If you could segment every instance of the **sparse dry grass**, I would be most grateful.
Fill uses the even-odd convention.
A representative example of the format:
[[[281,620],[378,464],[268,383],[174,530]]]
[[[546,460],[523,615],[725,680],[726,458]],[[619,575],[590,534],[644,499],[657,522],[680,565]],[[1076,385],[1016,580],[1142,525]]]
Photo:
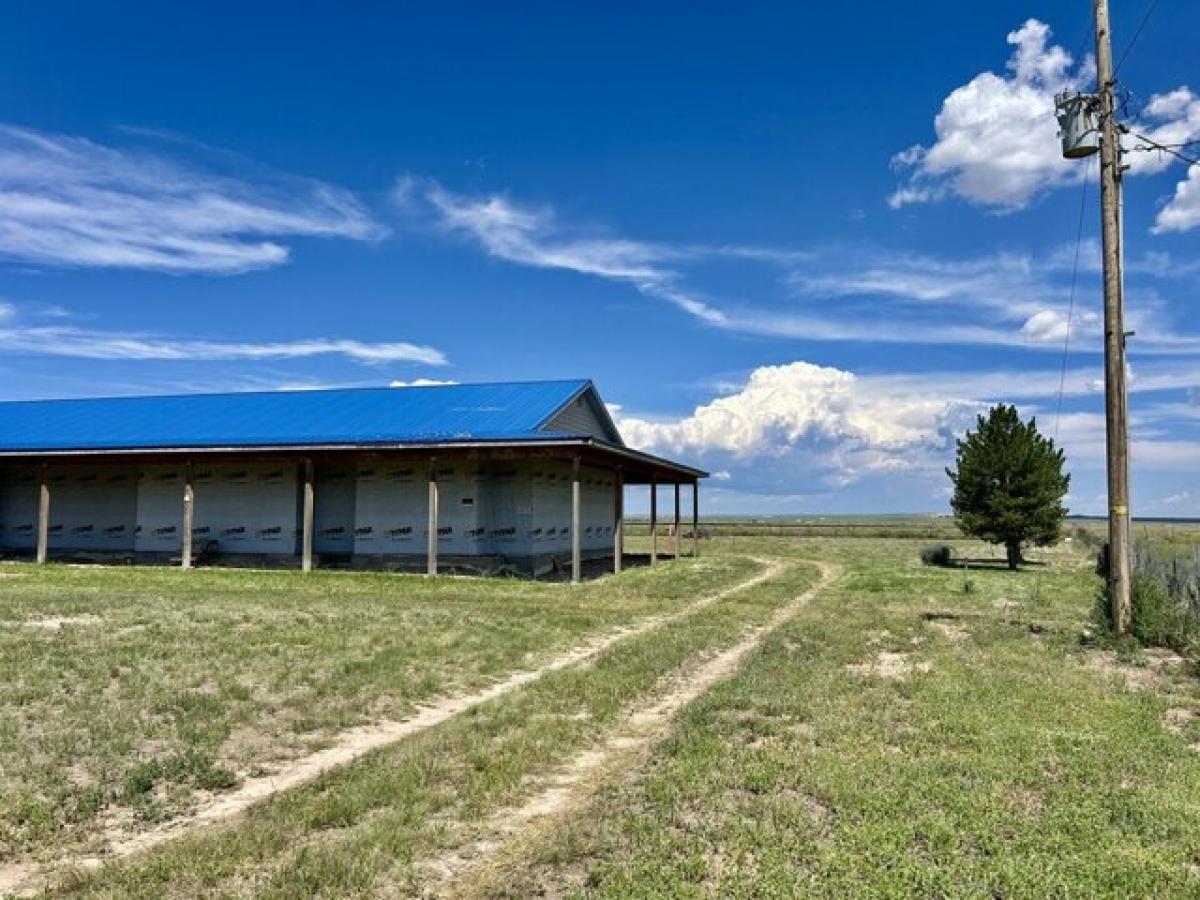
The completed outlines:
[[[336,732],[365,722],[406,717],[425,699],[479,687],[515,669],[529,667],[589,634],[654,613],[668,612],[750,574],[755,565],[743,560],[693,561],[591,582],[581,587],[510,580],[459,579],[367,574],[267,572],[2,565],[0,587],[0,807],[0,861],[22,856],[52,858],[115,825],[133,830],[168,819],[202,797],[326,744]]]
[[[734,643],[747,628],[762,623],[814,581],[815,572],[808,566],[788,566],[778,576],[688,615],[679,621],[615,644],[588,665],[564,668],[440,725],[392,745],[250,810],[244,818],[197,832],[56,887],[54,896],[118,897],[207,896],[268,897],[423,896],[424,865],[453,848],[477,839],[476,826],[491,812],[525,801],[575,756],[597,746],[630,709],[649,702],[709,656]],[[662,569],[675,575],[688,571],[687,562]],[[724,564],[708,562],[710,573],[724,571]]]

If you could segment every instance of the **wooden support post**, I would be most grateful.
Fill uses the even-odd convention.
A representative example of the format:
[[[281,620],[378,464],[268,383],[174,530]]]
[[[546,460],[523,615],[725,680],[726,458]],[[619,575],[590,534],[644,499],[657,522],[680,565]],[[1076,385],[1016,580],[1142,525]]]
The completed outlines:
[[[40,476],[36,552],[36,563],[43,564],[47,562],[48,556],[49,521],[50,509],[50,491],[46,470],[43,468]]]
[[[428,498],[427,576],[436,576],[438,572],[439,491],[437,479],[437,463],[436,458],[431,458],[429,467]]]
[[[623,517],[624,483],[622,470],[617,469],[614,476],[614,523],[613,546],[613,570],[616,575],[622,571],[623,555]]]
[[[312,459],[304,459],[303,466],[302,501],[301,522],[301,570],[305,572],[311,571],[313,567],[315,500],[314,475],[314,465]]]
[[[578,584],[581,580],[582,570],[581,527],[582,516],[581,511],[581,482],[580,477],[581,464],[580,459],[577,455],[572,462],[572,496],[571,544],[572,564],[572,583]]]
[[[183,494],[183,509],[181,539],[181,568],[185,570],[191,569],[193,564],[193,531],[194,509],[194,492],[192,467],[189,462],[185,467]]]
[[[674,484],[674,513],[673,524],[674,546],[674,554],[677,559],[682,555],[681,515],[680,492],[680,484],[677,480]]]
[[[650,484],[650,532],[651,554],[651,566],[657,563],[657,478],[652,476]]]
[[[692,518],[692,556],[699,556],[699,479],[693,480],[693,488],[692,497],[693,501]]]

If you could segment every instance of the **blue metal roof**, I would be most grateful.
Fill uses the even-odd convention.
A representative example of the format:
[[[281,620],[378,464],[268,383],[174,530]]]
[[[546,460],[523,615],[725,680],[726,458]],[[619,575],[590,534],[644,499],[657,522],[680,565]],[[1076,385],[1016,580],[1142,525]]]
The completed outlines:
[[[120,397],[116,398],[0,402],[0,452],[291,446],[538,440],[575,436],[541,430],[555,413],[585,390],[594,390],[589,380],[571,380],[391,388],[346,389],[309,391]]]

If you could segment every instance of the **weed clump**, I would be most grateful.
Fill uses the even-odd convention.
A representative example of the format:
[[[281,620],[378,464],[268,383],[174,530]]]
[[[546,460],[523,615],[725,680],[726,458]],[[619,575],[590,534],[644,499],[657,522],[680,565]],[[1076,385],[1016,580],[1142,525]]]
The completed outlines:
[[[950,566],[953,561],[953,549],[947,544],[927,546],[920,551],[920,556],[921,560],[925,565],[946,567]]]
[[[1167,647],[1181,653],[1195,654],[1200,652],[1200,555],[1190,560],[1179,555],[1166,553],[1145,542],[1135,541],[1133,546],[1131,594],[1131,636],[1143,646]],[[1111,603],[1107,583],[1109,564],[1108,544],[1104,544],[1098,553],[1096,572],[1106,580],[1097,598],[1095,617],[1099,625],[1108,631],[1112,629]]]
[[[188,750],[165,758],[145,760],[134,765],[126,773],[122,794],[127,801],[133,801],[153,791],[160,782],[174,782],[190,784],[205,790],[222,790],[236,786],[238,779],[234,773],[215,764],[209,755],[193,750]]]

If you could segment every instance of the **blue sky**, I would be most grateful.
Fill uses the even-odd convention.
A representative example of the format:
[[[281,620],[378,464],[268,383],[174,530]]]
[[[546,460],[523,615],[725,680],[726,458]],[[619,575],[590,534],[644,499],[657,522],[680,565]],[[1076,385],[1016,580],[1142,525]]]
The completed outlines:
[[[590,11],[569,5],[223,4],[155,9],[136,4],[18,3],[7,10],[0,55],[0,398],[592,376],[633,444],[713,469],[706,506],[711,512],[820,513],[945,510],[953,439],[990,401],[1015,401],[1065,444],[1074,478],[1070,506],[1088,514],[1104,510],[1098,227],[1094,164],[1060,160],[1050,99],[1055,89],[1085,87],[1090,74],[1090,2],[1054,3],[797,5],[605,4]],[[1200,516],[1200,169],[1131,148],[1126,223],[1136,513]],[[1200,139],[1199,7],[1169,2],[1156,11],[1120,70],[1130,123],[1166,144]],[[1146,4],[1116,3],[1113,25],[1120,56]],[[1074,308],[1069,301],[1081,201],[1085,213]],[[1056,415],[1069,310],[1071,331],[1061,415]]]

